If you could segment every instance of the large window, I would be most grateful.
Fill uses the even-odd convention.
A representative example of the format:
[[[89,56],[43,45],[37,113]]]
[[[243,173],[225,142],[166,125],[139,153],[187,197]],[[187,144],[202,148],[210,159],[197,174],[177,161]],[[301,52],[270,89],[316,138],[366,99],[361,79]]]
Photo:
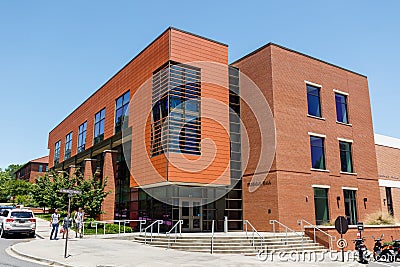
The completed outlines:
[[[117,133],[121,131],[122,129],[124,119],[127,117],[127,114],[125,114],[128,108],[130,99],[130,93],[129,91],[127,92],[116,100],[116,106],[115,125],[115,133]]]
[[[335,92],[336,109],[337,117],[337,121],[340,122],[348,124],[349,122],[348,118],[347,101],[347,96],[342,94],[336,93]]]
[[[312,116],[318,117],[322,117],[321,112],[320,90],[318,87],[307,84],[306,86],[307,88],[308,111],[308,114]]]
[[[100,143],[100,142],[104,140],[104,132],[105,116],[106,110],[105,108],[95,114],[94,136],[94,144]]]
[[[314,188],[314,200],[315,210],[316,224],[319,225],[329,222],[330,218],[329,217],[328,196],[328,189],[324,188]]]
[[[153,80],[152,103],[153,104],[152,115],[151,156],[155,156],[167,152],[172,152],[192,154],[200,154],[200,142],[201,138],[200,119],[200,95],[201,87],[200,74],[200,69],[185,65],[175,65],[169,62],[169,65],[153,74]]]
[[[59,163],[60,158],[60,154],[61,140],[59,140],[59,141],[55,143],[54,156],[54,163],[55,165]]]
[[[311,155],[312,163],[312,168],[315,169],[320,169],[324,170],[326,169],[325,164],[324,141],[324,137],[310,136]]]
[[[345,214],[349,224],[352,225],[356,225],[357,223],[357,214],[356,195],[356,191],[354,190],[344,190],[344,196],[345,210]]]
[[[344,172],[353,173],[352,155],[351,148],[351,142],[339,141],[340,154],[341,164],[341,171]]]
[[[71,157],[72,143],[72,138],[73,134],[71,131],[70,133],[66,135],[65,152],[64,158],[65,160]]]
[[[79,127],[78,142],[78,153],[83,151],[85,150],[86,140],[87,122],[83,122]]]

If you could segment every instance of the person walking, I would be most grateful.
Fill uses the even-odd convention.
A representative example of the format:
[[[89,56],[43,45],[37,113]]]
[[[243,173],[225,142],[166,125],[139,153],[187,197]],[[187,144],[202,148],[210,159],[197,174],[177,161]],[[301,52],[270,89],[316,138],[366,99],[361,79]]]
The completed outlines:
[[[51,216],[50,228],[51,226],[52,228],[50,236],[50,240],[53,240],[53,233],[54,235],[54,240],[59,240],[57,238],[57,236],[58,230],[60,218],[60,214],[58,214],[58,209],[55,209],[54,213]]]
[[[69,212],[63,220],[63,240],[65,237],[66,232],[67,234],[67,238],[69,237],[70,229],[71,231],[72,222],[72,218],[68,216],[70,215]]]
[[[79,208],[77,212],[75,213],[74,218],[76,230],[76,239],[78,236],[78,232],[81,239],[83,236],[82,230],[84,217],[84,213],[82,212],[82,208]]]

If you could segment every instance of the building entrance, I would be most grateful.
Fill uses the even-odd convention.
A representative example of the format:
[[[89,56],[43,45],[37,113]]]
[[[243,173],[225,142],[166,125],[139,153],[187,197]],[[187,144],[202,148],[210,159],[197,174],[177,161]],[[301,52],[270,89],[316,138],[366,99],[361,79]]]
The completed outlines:
[[[183,219],[182,231],[188,232],[201,231],[202,231],[202,214],[201,199],[195,198],[181,198],[180,200],[179,211],[179,217],[182,221]]]

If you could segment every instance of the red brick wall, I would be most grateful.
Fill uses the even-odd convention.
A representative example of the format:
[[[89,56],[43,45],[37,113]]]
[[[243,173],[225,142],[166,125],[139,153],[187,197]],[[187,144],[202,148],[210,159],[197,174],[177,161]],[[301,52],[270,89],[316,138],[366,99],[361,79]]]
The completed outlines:
[[[329,206],[331,219],[344,214],[343,191],[342,187],[351,187],[358,188],[357,195],[358,214],[359,220],[363,220],[366,214],[374,212],[381,209],[377,177],[377,169],[368,86],[367,78],[309,57],[274,45],[269,45],[234,64],[240,68],[243,73],[247,75],[259,86],[271,107],[275,118],[276,136],[276,148],[275,163],[270,171],[277,171],[277,192],[270,190],[262,194],[260,192],[250,193],[244,189],[244,196],[248,198],[252,194],[257,195],[250,198],[260,202],[277,202],[277,210],[272,211],[282,223],[297,229],[297,220],[303,218],[315,224],[313,192],[312,184],[330,186],[329,193]],[[309,132],[326,135],[325,146],[326,167],[329,172],[312,171]],[[305,80],[322,85],[321,93],[322,119],[307,117],[307,97]],[[355,174],[344,174],[340,172],[340,155],[338,137],[353,140],[353,162]],[[336,122],[335,94],[334,89],[348,93],[348,106],[350,125],[344,125]],[[248,109],[242,109],[242,118],[248,128],[252,130],[256,127],[255,122],[248,114]],[[261,221],[260,216],[267,218],[261,206],[258,213],[255,209],[247,220]],[[260,142],[259,137],[253,137],[250,141],[255,149]],[[263,223],[259,230],[266,230],[271,227]],[[338,208],[336,199],[337,195],[341,197]],[[363,197],[368,198],[365,208]],[[251,169],[247,169],[246,174],[251,173]]]

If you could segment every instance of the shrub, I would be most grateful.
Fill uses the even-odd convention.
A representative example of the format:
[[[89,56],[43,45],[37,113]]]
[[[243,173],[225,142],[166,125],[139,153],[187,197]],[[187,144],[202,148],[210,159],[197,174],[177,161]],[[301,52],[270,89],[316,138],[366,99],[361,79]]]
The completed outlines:
[[[393,216],[392,216],[387,213],[383,213],[379,211],[374,213],[373,213],[366,216],[365,223],[369,225],[392,225],[396,223],[396,222]]]

